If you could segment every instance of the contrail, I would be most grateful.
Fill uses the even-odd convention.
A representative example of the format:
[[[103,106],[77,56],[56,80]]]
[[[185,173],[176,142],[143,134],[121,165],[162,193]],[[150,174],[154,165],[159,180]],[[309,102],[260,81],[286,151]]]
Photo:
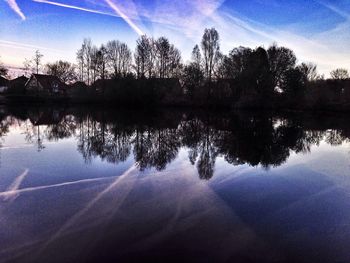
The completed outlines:
[[[109,13],[92,9],[71,5],[45,0],[31,0],[34,2],[48,4],[56,6],[68,8],[87,12],[104,15],[122,18],[137,34],[142,35],[144,34],[140,28],[134,23],[130,20],[130,18],[123,13],[114,3],[108,0],[106,0],[106,3],[114,10],[116,14]]]
[[[110,7],[111,8],[122,18],[123,18],[126,23],[139,35],[144,35],[143,31],[133,22],[132,22],[130,18],[126,15],[118,8],[116,4],[115,4],[110,0],[105,0],[105,1]]]
[[[26,18],[25,16],[19,7],[15,0],[5,0],[5,2],[7,2],[11,9],[15,12],[20,16],[22,20],[25,20]]]
[[[33,2],[42,3],[56,6],[68,8],[83,11],[98,14],[110,16],[117,17],[121,17],[114,14],[109,13],[96,10],[92,9],[85,8],[72,5],[65,4],[51,1],[43,0],[33,0]]]

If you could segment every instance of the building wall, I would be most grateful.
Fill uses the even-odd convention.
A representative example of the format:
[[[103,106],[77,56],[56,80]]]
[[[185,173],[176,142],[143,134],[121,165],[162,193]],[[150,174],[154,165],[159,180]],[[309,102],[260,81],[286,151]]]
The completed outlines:
[[[43,88],[37,80],[33,77],[32,76],[26,85],[26,89],[31,90],[43,90]]]

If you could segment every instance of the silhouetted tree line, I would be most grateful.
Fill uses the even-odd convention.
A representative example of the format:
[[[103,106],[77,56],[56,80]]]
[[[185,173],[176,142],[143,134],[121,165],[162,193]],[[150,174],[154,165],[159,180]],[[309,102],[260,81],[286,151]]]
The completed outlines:
[[[144,35],[137,40],[135,49],[133,53],[128,45],[117,40],[112,40],[98,47],[92,43],[91,39],[84,39],[81,47],[77,52],[77,65],[63,61],[59,61],[45,65],[42,72],[59,77],[65,83],[73,83],[79,80],[80,85],[72,85],[67,88],[69,97],[72,101],[99,102],[107,101],[112,102],[116,105],[156,105],[217,106],[243,108],[290,108],[305,109],[324,108],[344,110],[350,108],[350,85],[349,74],[346,69],[337,69],[331,72],[332,79],[326,80],[317,73],[317,66],[312,63],[297,63],[297,58],[292,50],[274,44],[268,48],[260,47],[255,48],[241,47],[234,48],[227,54],[223,54],[220,49],[220,37],[215,28],[205,30],[200,44],[193,48],[191,59],[188,63],[184,64],[179,50],[165,37],[155,38]],[[33,72],[38,73],[41,68],[42,54],[37,50],[34,57],[24,63],[26,68],[31,68]],[[178,84],[172,80],[178,80]]]
[[[110,163],[125,162],[132,154],[141,171],[152,167],[160,171],[166,168],[177,156],[181,147],[188,149],[188,158],[190,163],[196,167],[200,178],[209,179],[214,175],[216,159],[220,156],[233,165],[242,165],[261,166],[266,168],[279,166],[286,162],[292,152],[299,153],[305,153],[310,151],[312,145],[319,145],[323,140],[332,145],[338,145],[344,142],[348,142],[350,137],[350,128],[346,118],[321,115],[281,115],[277,116],[263,113],[211,114],[202,111],[196,112],[169,111],[148,113],[144,112],[127,112],[96,110],[80,108],[76,109],[28,109],[22,112],[15,108],[6,114],[12,118],[3,117],[0,128],[1,136],[5,136],[10,125],[15,123],[24,129],[28,142],[36,144],[39,151],[44,150],[46,146],[46,141],[53,141],[72,137],[76,138],[78,145],[78,150],[87,162],[91,162],[92,158],[98,157]]]
[[[82,46],[77,53],[77,57],[79,72],[79,80],[85,82],[89,85],[98,79],[135,77],[140,78],[166,78],[179,77],[181,72],[181,55],[179,50],[164,37],[157,39],[151,38],[144,35],[138,39],[134,55],[126,43],[123,43],[118,40],[113,40],[99,47],[93,45],[91,39],[84,39]]]

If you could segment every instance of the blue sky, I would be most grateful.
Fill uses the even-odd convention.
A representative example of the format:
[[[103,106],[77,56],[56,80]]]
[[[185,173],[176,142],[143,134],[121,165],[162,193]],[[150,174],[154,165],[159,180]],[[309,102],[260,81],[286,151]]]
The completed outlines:
[[[337,67],[344,67],[350,69],[350,0],[229,0],[187,0],[183,1],[165,0],[145,1],[125,0],[0,0],[0,58],[6,65],[21,66],[25,58],[31,58],[35,50],[39,49],[44,55],[44,62],[62,59],[75,62],[75,54],[84,37],[90,37],[97,46],[109,40],[116,39],[127,42],[133,50],[137,38],[141,33],[158,37],[164,34],[181,50],[185,61],[189,58],[192,47],[199,42],[205,27],[216,27],[220,34],[222,51],[227,52],[234,47],[241,46],[257,47],[261,45],[266,47],[275,42],[293,49],[301,62],[306,61],[317,63],[320,72],[328,75],[329,71]]]

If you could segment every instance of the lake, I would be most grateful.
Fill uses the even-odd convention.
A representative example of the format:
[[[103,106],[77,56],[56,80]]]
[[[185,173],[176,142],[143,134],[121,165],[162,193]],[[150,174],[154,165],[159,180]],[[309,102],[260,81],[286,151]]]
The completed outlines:
[[[86,107],[17,107],[0,107],[0,262],[350,262],[350,122],[347,114],[325,113],[216,112],[180,110],[132,111]]]

